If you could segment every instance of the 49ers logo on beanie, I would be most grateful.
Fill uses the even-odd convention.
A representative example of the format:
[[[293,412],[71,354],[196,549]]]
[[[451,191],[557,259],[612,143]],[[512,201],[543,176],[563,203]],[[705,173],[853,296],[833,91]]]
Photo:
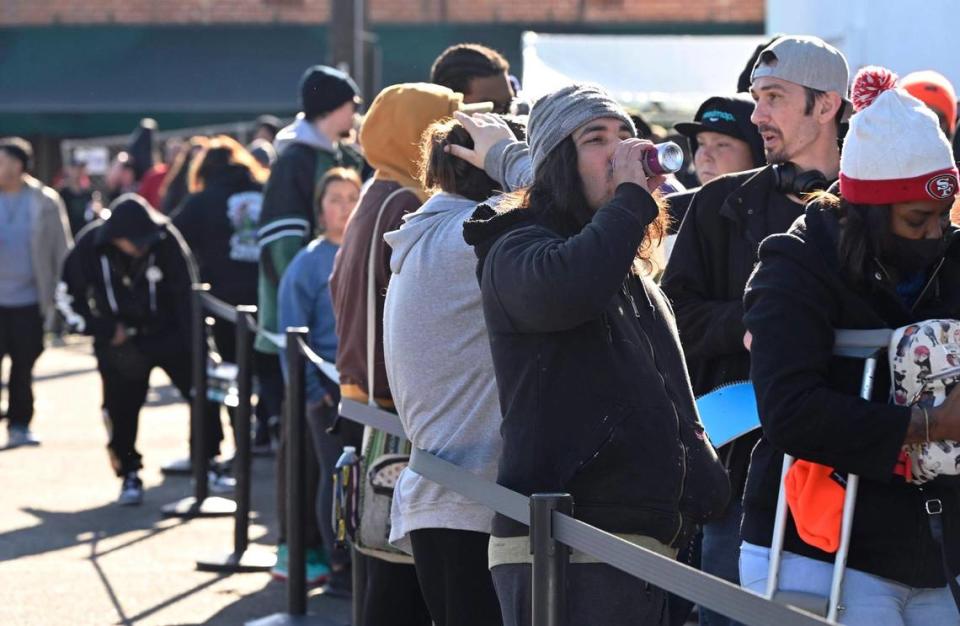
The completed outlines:
[[[932,178],[927,182],[926,189],[927,193],[934,199],[944,199],[955,196],[958,190],[957,177],[952,174],[942,174]]]
[[[856,204],[888,204],[927,200],[946,200],[956,195],[960,186],[950,144],[940,128],[938,118],[924,103],[896,86],[897,76],[885,68],[870,66],[859,70],[850,93],[856,112],[850,120],[850,128],[845,141],[840,166],[840,193],[847,201]]]

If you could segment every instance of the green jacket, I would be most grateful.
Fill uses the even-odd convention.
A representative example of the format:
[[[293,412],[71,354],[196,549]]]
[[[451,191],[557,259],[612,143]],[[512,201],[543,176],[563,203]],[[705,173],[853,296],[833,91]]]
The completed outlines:
[[[347,167],[361,172],[364,160],[352,147],[336,146],[320,135],[300,115],[295,122],[278,133],[276,143],[279,156],[273,167],[265,189],[258,234],[260,249],[260,267],[258,283],[258,321],[261,328],[268,333],[283,333],[277,326],[277,291],[284,272],[299,250],[313,239],[316,226],[316,185],[326,172],[335,167]],[[258,351],[279,354],[278,346],[262,332],[257,335],[255,346]]]

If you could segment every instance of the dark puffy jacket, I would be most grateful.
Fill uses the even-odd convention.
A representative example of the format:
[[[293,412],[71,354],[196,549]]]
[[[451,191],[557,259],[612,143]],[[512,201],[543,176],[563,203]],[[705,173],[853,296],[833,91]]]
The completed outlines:
[[[465,226],[465,240],[475,247],[486,323],[489,332],[503,418],[503,449],[497,482],[525,494],[563,490],[574,495],[576,517],[611,532],[643,534],[670,545],[692,524],[713,517],[725,507],[730,489],[725,473],[703,431],[695,406],[670,307],[655,284],[630,273],[635,252],[658,209],[649,195],[637,185],[622,184],[613,198],[578,232],[567,238],[537,220],[533,211],[520,209],[498,215],[483,205]],[[525,536],[526,528],[498,515],[493,531],[496,536]]]
[[[853,568],[915,587],[942,587],[945,583],[938,549],[931,538],[923,502],[930,496],[943,500],[946,535],[955,572],[960,562],[960,505],[956,490],[933,482],[921,489],[892,474],[908,428],[910,408],[890,405],[889,365],[885,358],[879,362],[871,402],[859,399],[864,360],[832,356],[835,329],[897,328],[921,320],[937,318],[960,319],[960,244],[950,232],[951,243],[943,263],[934,271],[913,309],[907,309],[895,291],[888,270],[875,261],[864,286],[856,286],[841,273],[836,249],[841,227],[833,210],[813,204],[789,233],[769,237],[760,248],[760,261],[745,293],[746,324],[753,335],[751,373],[757,395],[764,435],[753,452],[744,500],[743,540],[757,545],[770,546],[783,452],[861,476],[848,563]],[[791,521],[787,529],[786,550],[831,563],[834,557],[802,542]]]

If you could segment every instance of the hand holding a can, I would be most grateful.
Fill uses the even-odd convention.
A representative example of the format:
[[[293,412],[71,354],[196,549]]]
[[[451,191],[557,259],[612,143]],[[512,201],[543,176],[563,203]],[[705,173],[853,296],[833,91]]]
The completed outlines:
[[[648,171],[648,153],[656,153],[656,147],[651,141],[632,138],[620,142],[614,152],[611,162],[611,175],[614,188],[624,183],[632,183],[638,185],[651,193],[655,190],[664,182],[665,178],[662,174],[656,174]]]

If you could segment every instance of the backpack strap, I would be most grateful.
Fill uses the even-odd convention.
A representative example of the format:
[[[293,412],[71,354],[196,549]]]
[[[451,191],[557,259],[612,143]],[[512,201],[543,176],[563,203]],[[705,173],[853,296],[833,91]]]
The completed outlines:
[[[404,192],[415,193],[415,189],[408,187],[402,187],[393,191],[385,198],[378,211],[371,237],[368,259],[367,270],[367,376],[368,405],[377,406],[374,396],[375,382],[375,376],[376,316],[376,288],[375,283],[377,252],[381,240],[377,237],[384,210],[392,200]]]
[[[960,587],[950,565],[946,544],[943,521],[943,505],[940,499],[932,495],[924,497],[924,510],[928,520],[932,538],[939,548],[944,576],[958,610],[960,612]]]

